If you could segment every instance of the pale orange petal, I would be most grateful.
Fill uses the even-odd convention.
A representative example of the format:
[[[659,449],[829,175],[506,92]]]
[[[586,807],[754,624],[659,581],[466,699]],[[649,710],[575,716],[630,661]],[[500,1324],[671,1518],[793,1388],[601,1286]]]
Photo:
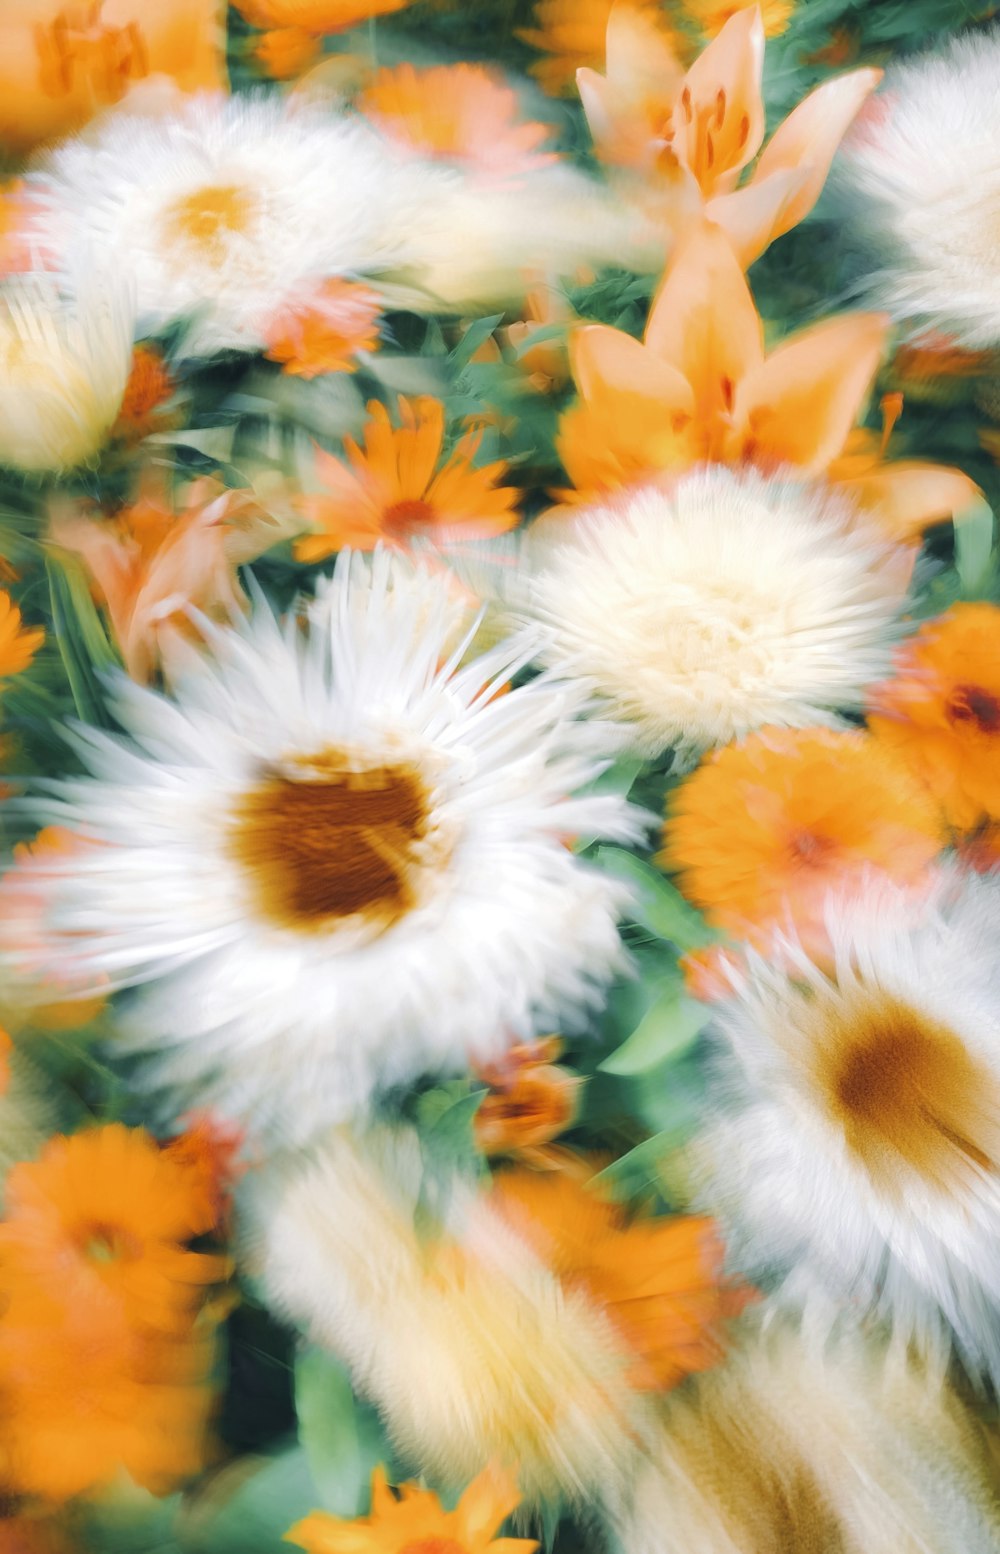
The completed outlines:
[[[694,407],[692,389],[683,372],[657,354],[655,350],[621,331],[603,325],[587,325],[573,332],[570,342],[570,357],[574,379],[583,398],[596,403],[609,394],[618,399],[622,394],[663,402],[665,415],[680,412],[690,415]]]
[[[808,169],[808,176],[795,198],[786,207],[772,236],[776,238],[800,222],[815,205],[825,182],[831,163],[843,137],[861,107],[882,79],[882,70],[869,68],[858,70],[826,82],[807,96],[780,125],[761,155],[752,179],[756,185],[777,172],[798,168]]]
[[[874,467],[869,473],[837,482],[838,486],[862,507],[876,515],[891,537],[903,540],[914,539],[929,525],[952,518],[959,520],[962,513],[983,501],[983,493],[971,479],[958,469],[915,461],[903,461],[897,464]]]
[[[687,165],[695,172],[706,194],[733,186],[740,170],[750,162],[762,143],[765,122],[761,86],[764,51],[764,32],[759,10],[755,6],[736,12],[686,72],[680,111],[689,119],[685,137]]]
[[[762,464],[789,464],[815,473],[822,472],[843,448],[877,370],[889,323],[885,315],[858,313],[841,316],[804,331],[772,353],[758,369],[744,381],[737,393],[734,434],[727,450],[730,458],[746,457]]]
[[[732,409],[738,386],[745,376],[758,370],[763,359],[762,327],[739,262],[724,232],[708,222],[700,224],[681,242],[651,308],[645,339],[646,347],[663,361],[679,370],[691,385],[699,417],[726,415]]]
[[[705,207],[705,216],[724,230],[744,269],[748,268],[778,234],[787,228],[784,224],[784,216],[810,177],[809,168],[780,170],[762,181],[752,181],[742,188],[713,198]]]

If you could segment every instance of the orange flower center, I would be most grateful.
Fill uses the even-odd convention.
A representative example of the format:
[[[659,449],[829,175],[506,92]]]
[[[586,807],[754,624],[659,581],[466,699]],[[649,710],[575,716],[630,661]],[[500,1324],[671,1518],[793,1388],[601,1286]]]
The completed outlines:
[[[807,829],[802,829],[793,835],[789,844],[791,854],[796,863],[805,868],[823,868],[828,862],[831,854],[835,849],[835,843],[828,837],[820,835]]]
[[[433,522],[435,517],[435,511],[431,504],[422,499],[404,499],[393,504],[384,511],[382,523],[384,532],[393,538],[405,539],[421,528]]]
[[[234,185],[203,187],[176,200],[169,209],[166,223],[169,236],[186,247],[200,249],[209,259],[218,260],[224,254],[228,237],[247,231],[256,213],[258,203],[245,188]]]
[[[1000,1150],[1000,1131],[992,1120],[996,1104],[995,1085],[953,1032],[887,995],[880,995],[878,1001],[854,1011],[838,1011],[826,1032],[826,1049],[820,1058],[819,1078],[850,1149],[873,1171],[882,1170],[893,1155],[928,1176],[947,1174],[958,1156],[990,1170]]]
[[[982,733],[990,735],[1000,732],[1000,698],[980,687],[973,685],[961,685],[954,691],[948,705],[948,715],[952,722],[967,725]]]
[[[328,926],[335,921],[359,917],[382,930],[413,907],[416,849],[428,830],[429,802],[419,774],[406,765],[383,765],[364,770],[353,769],[342,752],[330,751],[308,762],[313,775],[299,777],[271,776],[244,798],[234,835],[234,854],[252,881],[263,916],[282,926],[300,929]]]
[[[86,1226],[81,1237],[83,1253],[88,1262],[102,1265],[134,1259],[141,1253],[141,1244],[136,1236],[119,1225],[99,1222]]]
[[[38,87],[48,97],[60,97],[82,88],[88,89],[99,103],[114,103],[123,96],[129,82],[147,76],[149,68],[148,55],[140,26],[134,19],[124,28],[101,21],[102,0],[92,0],[92,3],[66,7],[49,25],[35,27],[35,37],[39,68]]]
[[[400,1554],[468,1554],[467,1548],[451,1538],[431,1537],[408,1543],[400,1550]]]

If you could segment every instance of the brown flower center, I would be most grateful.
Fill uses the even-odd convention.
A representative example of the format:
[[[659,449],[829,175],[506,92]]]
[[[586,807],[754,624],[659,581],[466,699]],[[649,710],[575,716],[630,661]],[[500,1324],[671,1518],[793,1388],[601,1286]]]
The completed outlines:
[[[408,499],[394,503],[385,510],[382,516],[382,525],[385,533],[394,538],[405,539],[421,528],[433,522],[435,517],[434,508],[427,502],[421,499]]]
[[[1000,732],[1000,698],[980,687],[973,685],[963,685],[956,688],[949,702],[948,713],[951,721],[973,727],[979,732],[990,735]]]
[[[189,249],[194,248],[213,261],[219,261],[224,255],[229,237],[247,232],[256,213],[257,203],[250,191],[236,185],[202,187],[175,200],[166,213],[166,229],[169,238]]]
[[[789,842],[789,847],[793,860],[799,865],[806,868],[824,867],[836,845],[830,838],[815,833],[807,829],[803,829],[794,833]]]
[[[984,1070],[955,1033],[889,996],[881,995],[850,1010],[838,1007],[832,1018],[828,1013],[821,1038],[818,1076],[829,1110],[842,1129],[848,1147],[872,1173],[883,1173],[894,1159],[939,1182],[951,1176],[960,1160],[992,1171],[1000,1157],[1000,1094],[992,1076]]]
[[[243,798],[233,838],[234,853],[254,884],[260,912],[271,922],[300,929],[327,927],[338,921],[360,917],[380,929],[391,925],[413,907],[416,852],[428,829],[429,800],[419,774],[410,766],[386,764],[358,771],[342,752],[331,751],[311,761],[301,775],[272,774]]]

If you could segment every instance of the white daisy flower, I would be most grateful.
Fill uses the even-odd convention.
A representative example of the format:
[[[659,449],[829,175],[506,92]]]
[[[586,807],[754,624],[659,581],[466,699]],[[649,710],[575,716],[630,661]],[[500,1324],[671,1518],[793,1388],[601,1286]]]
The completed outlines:
[[[19,965],[16,889],[26,892],[24,968],[46,976],[54,966],[82,986],[143,987],[121,1029],[128,1047],[159,1052],[150,1077],[251,1126],[297,1138],[368,1103],[374,1091],[500,1055],[505,1045],[579,1015],[622,961],[615,919],[624,900],[617,886],[574,856],[566,842],[578,833],[627,837],[637,834],[637,813],[609,796],[573,797],[602,767],[600,730],[575,716],[586,709],[579,691],[543,677],[499,695],[538,644],[507,640],[458,668],[467,641],[451,650],[458,604],[450,579],[378,553],[373,562],[343,556],[304,633],[293,619],[283,631],[264,607],[244,629],[214,633],[217,658],[178,683],[176,702],[124,682],[116,706],[131,743],[89,730],[77,740],[94,776],[61,784],[40,815],[90,840],[71,876],[42,855],[20,870],[3,926],[8,969]],[[48,938],[38,947],[38,892],[47,893]]]
[[[880,94],[843,147],[840,160],[841,181],[865,200],[855,214],[867,237],[874,238],[885,256],[885,270],[872,279],[886,305],[898,316],[944,327],[969,349],[1000,345],[1000,256],[996,212],[1000,199],[1000,30],[956,39],[943,54],[923,57],[890,71]]]
[[[589,681],[644,755],[675,747],[682,757],[724,743],[763,725],[802,726],[833,721],[834,710],[862,706],[866,686],[887,672],[906,592],[910,561],[872,525],[824,489],[713,467],[685,476],[669,490],[650,488],[625,493],[603,505],[537,526],[530,577],[529,609],[552,633],[548,661]]]
[[[950,1327],[958,1350],[970,1368],[1000,1379],[1000,881],[944,872],[920,901],[872,884],[854,901],[831,902],[828,919],[834,954],[829,975],[788,942],[767,960],[751,952],[745,979],[717,1017],[730,1054],[716,1085],[717,1111],[697,1149],[708,1177],[705,1199],[730,1228],[733,1256],[754,1279],[784,1275],[783,1295],[817,1312],[827,1297],[887,1318],[900,1346],[913,1341],[937,1365],[948,1359]]]
[[[10,278],[0,289],[0,462],[31,474],[72,468],[93,458],[104,444],[118,415],[131,367],[134,312],[128,292],[112,273],[84,273],[78,287],[65,287],[52,276],[39,273]]]

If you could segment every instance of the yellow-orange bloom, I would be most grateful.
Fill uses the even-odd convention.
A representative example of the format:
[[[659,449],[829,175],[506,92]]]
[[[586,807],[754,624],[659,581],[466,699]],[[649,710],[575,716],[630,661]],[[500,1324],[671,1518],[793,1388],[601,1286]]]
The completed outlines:
[[[15,675],[29,666],[44,639],[44,629],[24,627],[20,610],[6,591],[0,589],[0,679]]]
[[[662,1391],[679,1383],[685,1376],[712,1367],[721,1356],[722,1324],[746,1305],[747,1292],[727,1288],[721,1277],[723,1249],[711,1220],[696,1217],[638,1218],[628,1223],[624,1210],[586,1183],[587,1163],[579,1161],[581,1173],[516,1170],[502,1172],[495,1178],[490,1200],[549,1267],[566,1290],[580,1292],[605,1313],[632,1357],[631,1384],[641,1390]]]
[[[953,516],[982,499],[978,487],[958,470],[910,460],[884,466],[879,442],[862,433],[860,446],[852,430],[878,368],[889,324],[882,314],[849,313],[806,328],[765,355],[762,328],[746,279],[723,232],[702,222],[680,243],[653,302],[642,342],[610,326],[584,325],[572,335],[569,355],[581,402],[563,415],[556,444],[580,501],[662,472],[679,473],[701,462],[751,463],[768,473],[782,466],[833,479],[858,505],[876,515],[895,539],[911,539],[927,524]]]
[[[495,1531],[520,1503],[520,1493],[503,1477],[487,1469],[468,1485],[454,1509],[446,1512],[437,1495],[414,1482],[402,1484],[394,1494],[381,1467],[373,1472],[370,1516],[347,1521],[322,1511],[315,1511],[291,1528],[286,1539],[311,1554],[533,1554],[539,1546],[535,1539],[494,1538]]]
[[[260,66],[267,75],[276,80],[290,80],[302,74],[322,57],[320,38],[316,34],[301,27],[289,26],[271,29],[261,34],[254,45],[254,56]]]
[[[476,1114],[474,1132],[478,1148],[486,1155],[516,1154],[528,1156],[571,1126],[576,1114],[580,1080],[554,1062],[561,1049],[559,1038],[552,1037],[511,1048],[500,1063],[479,1073],[490,1087]]]
[[[372,550],[380,542],[402,547],[417,536],[429,536],[442,541],[491,537],[517,526],[517,490],[497,485],[507,467],[501,460],[476,468],[471,463],[481,441],[481,433],[470,430],[459,439],[445,462],[440,464],[445,428],[443,403],[427,396],[412,401],[400,398],[400,427],[393,427],[385,406],[371,401],[363,448],[345,437],[346,462],[316,449],[316,472],[327,493],[302,497],[301,509],[315,531],[295,541],[296,559],[313,563],[347,546],[362,550]]]
[[[225,6],[218,0],[176,0],[158,7],[145,0],[105,0],[100,4],[65,4],[63,0],[8,0],[0,10],[0,144],[20,154],[42,141],[59,138],[82,126],[97,112],[118,102],[135,83],[157,77],[169,78],[183,91],[217,91],[225,89]]]
[[[517,94],[496,71],[471,63],[416,69],[406,62],[396,67],[379,69],[360,98],[358,106],[385,133],[402,146],[424,156],[458,162],[475,171],[507,176],[552,162],[556,156],[539,152],[539,147],[551,132],[548,125],[520,120]]]
[[[767,37],[779,36],[785,31],[796,9],[796,0],[680,0],[680,7],[685,16],[699,27],[706,36],[715,37],[731,18],[740,11],[752,10],[759,5],[764,32]]]
[[[615,0],[537,0],[535,8],[535,27],[519,31],[517,36],[547,56],[528,68],[546,91],[554,96],[574,91],[577,68],[584,67],[598,68],[604,64],[608,23]],[[652,44],[655,39],[671,45],[678,41],[655,0],[637,0],[632,9],[643,16],[648,26],[648,41]]]
[[[983,818],[1000,819],[1000,608],[987,602],[960,603],[927,624],[899,651],[896,675],[872,691],[870,726],[879,739],[909,765],[942,808],[949,823],[960,830],[970,830]]]
[[[235,0],[238,11],[255,26],[265,28],[282,28],[293,27],[318,35],[333,33],[349,29],[365,21],[405,9],[414,0]]]
[[[831,890],[854,885],[868,870],[916,887],[946,840],[939,809],[904,762],[873,737],[857,731],[767,729],[712,754],[670,797],[660,864],[679,873],[681,887],[715,925],[740,936],[764,941],[771,929],[793,923],[805,945],[822,953],[826,944],[825,899]]]
[[[111,435],[131,443],[140,441],[147,436],[166,427],[170,419],[163,407],[176,391],[174,381],[165,365],[162,353],[153,345],[141,344],[134,347],[131,367],[120,409]]]
[[[632,169],[646,179],[654,210],[667,220],[685,225],[702,206],[708,219],[724,228],[744,266],[749,265],[774,240],[802,220],[814,208],[843,135],[881,78],[880,70],[861,69],[822,84],[804,99],[772,135],[745,187],[738,188],[741,177],[760,149],[766,128],[761,88],[765,33],[758,6],[732,5],[717,35],[686,72],[668,41],[657,36],[644,12],[627,6],[614,6],[608,19],[606,75],[581,67],[576,78],[598,156],[612,164]]]
[[[358,353],[375,351],[379,344],[379,322],[383,304],[379,294],[361,284],[333,278],[323,283],[312,295],[303,297],[296,305],[283,311],[272,320],[266,332],[266,354],[269,359],[281,363],[286,373],[310,379],[325,373],[356,370]]]

